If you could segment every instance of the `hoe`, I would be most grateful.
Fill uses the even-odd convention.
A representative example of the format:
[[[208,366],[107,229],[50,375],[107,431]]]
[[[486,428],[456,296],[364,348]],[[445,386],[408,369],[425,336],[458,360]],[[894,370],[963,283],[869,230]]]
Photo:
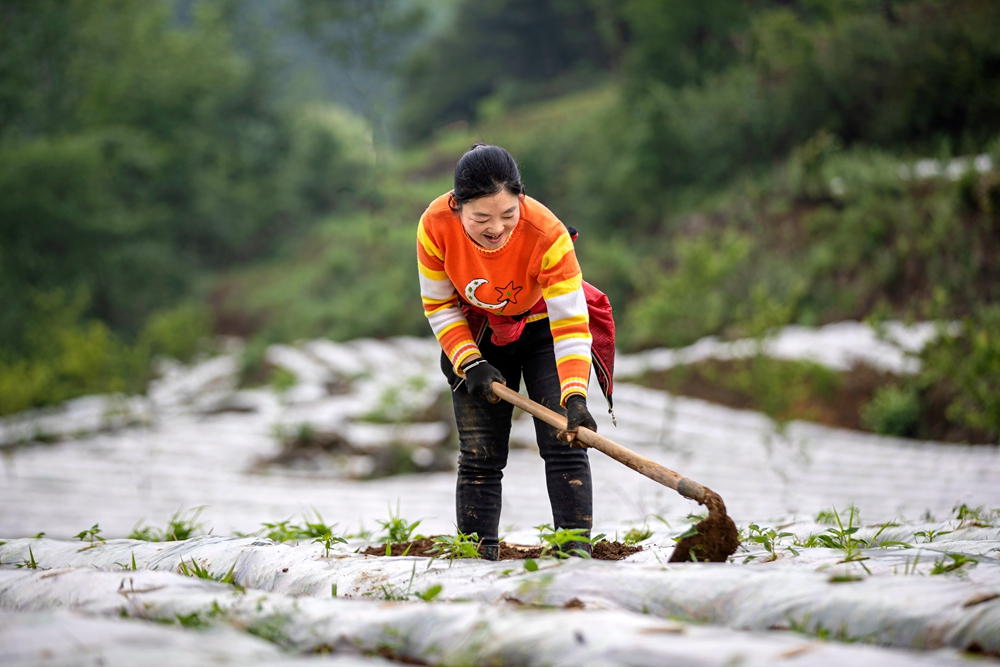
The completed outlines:
[[[738,532],[734,523],[728,515],[722,498],[715,492],[582,426],[578,431],[576,440],[599,451],[645,476],[676,491],[683,496],[706,506],[709,512],[707,517],[695,525],[695,534],[679,539],[669,562],[694,560],[706,562],[724,562],[735,552],[739,545]],[[497,396],[550,425],[560,429],[566,429],[566,418],[499,383],[493,383],[492,389]]]

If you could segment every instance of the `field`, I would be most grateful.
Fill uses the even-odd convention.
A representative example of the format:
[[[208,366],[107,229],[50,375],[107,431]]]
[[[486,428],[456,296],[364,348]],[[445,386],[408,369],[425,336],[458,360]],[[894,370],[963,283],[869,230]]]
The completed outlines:
[[[401,338],[271,347],[265,355],[281,380],[265,387],[239,388],[239,350],[168,371],[145,398],[124,402],[94,396],[54,412],[4,420],[4,508],[0,520],[0,656],[5,664],[139,664],[155,656],[188,664],[297,664],[329,659],[334,664],[533,665],[744,664],[965,664],[970,655],[997,656],[1000,651],[1000,465],[995,448],[898,439],[799,422],[776,423],[764,415],[680,397],[624,381],[679,356],[665,349],[622,358],[615,405],[616,425],[599,413],[599,432],[718,491],[741,530],[742,546],[727,564],[667,563],[676,537],[687,531],[700,507],[595,452],[591,454],[595,483],[595,533],[644,547],[620,562],[544,557],[493,563],[463,557],[450,537],[436,556],[368,556],[359,552],[403,537],[452,535],[454,473],[438,463],[453,456],[453,435],[438,406],[443,388],[432,340]],[[518,418],[506,478],[501,532],[509,543],[537,544],[551,518],[529,419]],[[902,359],[846,323],[834,328],[792,331],[776,338],[775,351],[808,350],[832,365],[837,352],[830,336],[856,341],[844,350],[890,367]],[[393,474],[402,450],[417,474]]]

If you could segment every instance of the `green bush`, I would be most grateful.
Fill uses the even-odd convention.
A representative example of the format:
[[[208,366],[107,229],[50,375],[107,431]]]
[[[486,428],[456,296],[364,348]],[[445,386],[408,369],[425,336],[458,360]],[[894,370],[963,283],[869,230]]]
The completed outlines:
[[[213,333],[213,320],[211,312],[205,307],[187,304],[171,309],[159,311],[150,316],[138,340],[137,346],[145,357],[164,356],[187,362],[199,352],[202,345]]]
[[[35,295],[33,311],[25,324],[25,337],[31,347],[27,356],[5,354],[0,360],[0,414],[8,414],[30,408],[58,403],[83,394],[117,392],[135,388],[137,361],[134,351],[123,345],[104,323],[97,320],[88,320],[83,317],[89,297],[82,289],[69,299],[61,290]]]
[[[71,296],[60,290],[35,294],[24,328],[25,352],[0,351],[0,415],[56,404],[81,395],[119,392],[142,393],[149,378],[152,355],[164,355],[187,361],[199,350],[199,345],[212,333],[211,318],[204,308],[186,305],[159,312],[151,317],[134,345],[127,344],[103,322],[86,316],[89,304],[89,293],[81,289]]]
[[[923,366],[920,381],[929,386],[939,382],[946,382],[955,388],[957,395],[947,409],[947,417],[954,422],[992,434],[995,440],[1000,434],[1000,306],[990,304],[981,306],[962,319],[957,336],[947,331],[936,341],[925,348],[921,354]]]
[[[864,426],[875,433],[901,437],[913,437],[916,433],[920,412],[919,396],[913,387],[898,387],[891,384],[877,388],[871,400],[862,410],[861,418]]]

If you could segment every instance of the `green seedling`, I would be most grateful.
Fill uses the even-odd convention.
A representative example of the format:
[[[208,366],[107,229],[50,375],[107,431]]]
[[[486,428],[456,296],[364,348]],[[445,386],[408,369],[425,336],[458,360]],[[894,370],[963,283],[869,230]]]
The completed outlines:
[[[99,535],[102,532],[98,524],[95,523],[91,528],[80,532],[75,537],[82,541],[86,541],[92,545],[97,541],[104,542],[107,541]]]
[[[978,560],[961,554],[951,553],[947,553],[942,558],[935,561],[929,574],[936,575],[960,571],[967,565],[973,567],[978,564]],[[949,557],[952,562],[947,562]]]
[[[539,537],[542,544],[542,557],[568,558],[573,554],[585,558],[590,558],[591,554],[583,548],[569,546],[575,543],[593,544],[603,538],[604,534],[591,538],[587,536],[587,529],[562,529],[556,530],[546,523],[535,527],[539,532]]]
[[[530,572],[534,572],[538,571],[539,567],[537,563],[534,559],[529,559],[524,560],[524,567],[525,571]]]
[[[433,555],[431,559],[444,558],[452,562],[461,558],[480,558],[479,548],[481,541],[476,533],[466,534],[458,530],[456,536],[440,536],[433,538],[433,545],[430,550]]]
[[[627,531],[623,537],[623,541],[626,545],[633,546],[649,538],[653,535],[653,531],[649,527],[644,525],[642,528],[632,528]]]
[[[752,522],[748,527],[746,539],[755,543],[763,546],[770,555],[765,562],[775,561],[778,557],[778,552],[780,540],[786,537],[794,537],[793,533],[787,532],[778,532],[772,528],[763,528]],[[800,553],[790,546],[786,546],[786,548],[797,557]],[[744,562],[751,560],[754,556],[748,556]]]
[[[927,530],[913,532],[915,537],[923,537],[927,543],[932,543],[936,537],[952,533],[954,531],[946,530],[936,530],[931,529]]]
[[[341,537],[335,536],[328,532],[324,535],[313,540],[313,542],[323,545],[324,549],[324,557],[329,557],[330,551],[333,545],[339,543],[346,544],[347,540]]]
[[[16,568],[38,569],[38,564],[35,559],[32,551],[29,545],[29,559],[20,564],[16,564]]]
[[[388,543],[403,543],[411,541],[411,536],[422,521],[410,522],[401,516],[399,501],[397,501],[397,505],[395,513],[389,507],[389,519],[386,521],[378,520],[377,522],[382,528],[385,531],[382,538]]]

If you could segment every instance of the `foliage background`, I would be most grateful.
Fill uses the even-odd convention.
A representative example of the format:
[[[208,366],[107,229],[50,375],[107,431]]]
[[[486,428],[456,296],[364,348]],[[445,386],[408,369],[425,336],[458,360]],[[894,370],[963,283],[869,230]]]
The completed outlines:
[[[582,232],[577,248],[587,277],[611,295],[624,349],[687,344],[705,335],[761,335],[776,325],[894,317],[959,321],[961,332],[925,352],[925,373],[877,405],[901,406],[900,397],[947,393],[950,418],[995,435],[1000,431],[1000,343],[996,336],[1000,257],[1000,6],[986,0],[813,0],[692,3],[681,0],[358,0],[206,1],[196,0],[0,0],[0,368],[0,414],[43,405],[91,391],[141,391],[157,353],[190,358],[208,333],[236,334],[263,343],[317,336],[425,334],[413,277],[413,224],[428,201],[448,188],[455,159],[477,138],[506,146],[519,161],[528,190]],[[992,155],[992,168],[943,170],[954,157]],[[936,173],[915,166],[927,158],[938,160]]]

